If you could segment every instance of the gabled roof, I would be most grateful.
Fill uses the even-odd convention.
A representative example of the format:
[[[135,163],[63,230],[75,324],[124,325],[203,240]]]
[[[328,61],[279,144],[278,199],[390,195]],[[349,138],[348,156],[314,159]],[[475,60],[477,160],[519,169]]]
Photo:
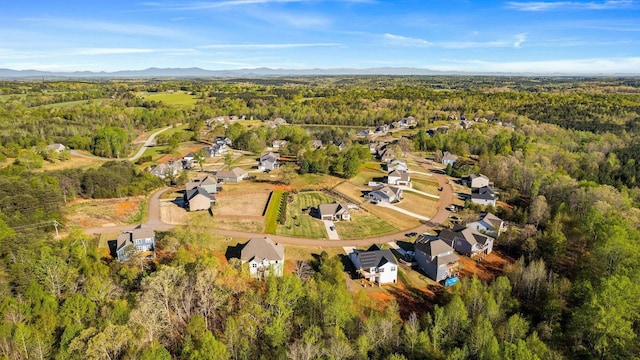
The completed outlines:
[[[194,189],[193,188],[205,185],[217,185],[217,178],[214,176],[210,176],[206,175],[208,176],[204,176],[196,178],[188,182],[185,184],[186,190]]]
[[[479,244],[484,245],[490,238],[490,237],[480,233],[473,229],[468,227],[457,226],[452,230],[444,229],[439,232],[438,237],[452,243],[456,238],[463,239],[468,242],[472,246]]]
[[[277,153],[269,152],[265,153],[263,153],[260,157],[260,162],[272,161],[273,162],[277,161],[280,157],[281,156]]]
[[[473,174],[466,177],[469,181],[473,180],[477,178],[482,178],[488,180],[490,179],[485,175],[481,174]]]
[[[116,242],[116,251],[119,250],[128,244],[133,242],[134,240],[139,239],[151,238],[155,236],[155,231],[150,227],[141,223],[132,230],[124,232],[118,235]]]
[[[422,235],[414,242],[415,248],[420,250],[424,252],[429,256],[433,257],[438,256],[449,253],[449,252],[453,252],[453,248],[446,243],[442,240],[429,238]]]
[[[397,196],[401,190],[400,188],[389,186],[384,186],[372,192],[375,193],[379,193],[384,195],[385,196],[390,198],[394,196]]]
[[[481,214],[479,219],[480,221],[484,221],[489,224],[493,226],[494,228],[498,228],[503,222],[503,220],[499,218],[495,215],[491,213],[485,213]]]
[[[395,170],[387,175],[390,179],[392,177],[396,177],[398,178],[402,181],[408,181],[410,180],[410,176],[408,172]]]
[[[444,161],[448,160],[452,160],[454,161],[458,159],[458,156],[451,153],[447,151],[446,150],[443,154],[442,160]]]
[[[185,196],[187,201],[189,201],[198,195],[203,195],[210,199],[210,200],[215,201],[215,197],[208,192],[208,191],[201,187],[198,186],[191,189],[187,190],[186,191]]]
[[[492,200],[495,199],[495,195],[492,188],[488,186],[484,186],[484,187],[472,189],[471,198],[478,199]]]
[[[255,258],[258,261],[266,260],[273,261],[277,260],[284,261],[284,248],[282,245],[275,243],[268,237],[262,238],[251,238],[241,251],[241,261],[250,261]]]
[[[356,257],[360,263],[362,269],[375,268],[380,267],[387,263],[390,263],[394,265],[398,265],[393,254],[390,250],[382,250],[378,249],[376,250],[360,251],[356,253]]]
[[[339,203],[333,203],[329,204],[320,204],[318,207],[321,219],[323,216],[330,215],[339,215],[344,213],[344,212],[348,211],[348,207],[346,205]]]
[[[221,178],[235,178],[247,175],[246,171],[238,167],[237,167],[227,171],[217,171],[216,175]]]

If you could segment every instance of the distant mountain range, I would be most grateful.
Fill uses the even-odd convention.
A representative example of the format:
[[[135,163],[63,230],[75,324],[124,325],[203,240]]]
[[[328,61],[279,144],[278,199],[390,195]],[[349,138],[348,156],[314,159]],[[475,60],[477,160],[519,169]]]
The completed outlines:
[[[78,78],[223,78],[254,77],[307,76],[356,75],[392,75],[396,76],[409,75],[473,75],[496,76],[536,76],[540,75],[547,76],[578,76],[578,74],[563,74],[559,73],[551,74],[519,73],[448,72],[420,68],[398,67],[385,67],[361,69],[349,68],[317,69],[283,69],[263,68],[228,70],[208,70],[195,67],[187,68],[157,68],[153,67],[142,70],[128,70],[112,72],[94,72],[88,71],[66,72],[55,72],[32,70],[16,70],[0,68],[0,79],[29,79]],[[604,74],[600,75],[592,74],[588,76],[636,76],[639,74]]]

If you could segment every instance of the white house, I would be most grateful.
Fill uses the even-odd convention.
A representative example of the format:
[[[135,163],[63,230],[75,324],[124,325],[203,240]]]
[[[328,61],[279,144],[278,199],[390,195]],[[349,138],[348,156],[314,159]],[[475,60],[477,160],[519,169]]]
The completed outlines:
[[[278,161],[280,157],[278,153],[277,153],[267,152],[269,153],[265,153],[260,156],[259,161],[258,170],[265,171],[269,170],[270,171],[275,169],[279,167]]]
[[[481,188],[486,186],[490,186],[490,181],[488,177],[482,174],[473,174],[463,178],[463,182],[465,182],[469,187],[474,188]]]
[[[348,221],[350,220],[350,211],[348,205],[340,203],[335,202],[330,204],[320,204],[318,207],[318,215],[321,220],[328,220],[337,221],[341,220]]]
[[[384,284],[397,283],[397,263],[393,253],[389,250],[382,250],[376,245],[372,245],[367,251],[355,250],[349,254],[349,257],[361,277],[380,285]]]
[[[479,188],[473,188],[471,195],[471,201],[476,204],[488,206],[495,206],[497,198],[492,188],[488,186],[486,186]]]
[[[401,188],[389,186],[385,186],[370,192],[364,196],[371,200],[390,203],[401,200],[403,196],[403,192]]]
[[[458,156],[451,153],[447,151],[446,150],[443,154],[442,159],[442,164],[447,165],[452,165],[458,160]]]
[[[388,174],[387,179],[387,183],[390,185],[407,186],[411,186],[411,182],[409,173],[405,171],[401,171],[397,170]]]
[[[498,237],[504,229],[504,222],[498,217],[491,213],[482,213],[477,221],[471,222],[467,224],[467,227],[471,228],[479,232],[484,233],[493,237]]]
[[[242,263],[249,263],[249,268],[250,276],[255,278],[262,279],[267,275],[282,276],[284,263],[284,248],[282,245],[275,243],[268,237],[262,238],[251,238],[241,251],[241,259]]]
[[[66,149],[65,145],[59,143],[56,143],[46,146],[46,150],[52,150],[58,153],[59,153],[65,150]]]
[[[409,170],[406,161],[402,160],[395,159],[393,160],[387,164],[387,171],[390,173],[394,171],[405,171],[405,172]]]

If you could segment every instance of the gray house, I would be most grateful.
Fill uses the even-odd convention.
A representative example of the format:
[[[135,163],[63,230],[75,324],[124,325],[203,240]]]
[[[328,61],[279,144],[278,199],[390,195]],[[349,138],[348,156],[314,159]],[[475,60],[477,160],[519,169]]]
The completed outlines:
[[[339,203],[335,203],[327,204],[320,204],[318,207],[318,215],[321,220],[330,220],[334,221],[343,220],[350,221],[350,212],[346,204]]]
[[[401,188],[389,186],[385,186],[370,192],[364,196],[371,200],[390,203],[401,200],[403,196],[403,192]]]
[[[195,211],[206,210],[210,209],[211,205],[215,204],[216,200],[214,196],[208,193],[204,188],[200,187],[196,187],[185,191],[184,196],[183,194],[185,208],[189,211]]]
[[[217,178],[214,176],[210,176],[206,176],[198,177],[186,183],[186,190],[190,190],[196,187],[200,187],[206,190],[209,194],[213,194],[217,193]]]
[[[426,275],[434,281],[440,281],[457,275],[460,269],[459,264],[459,256],[455,254],[454,249],[443,241],[426,235],[420,235],[414,244],[415,256],[415,260]]]
[[[494,239],[492,237],[482,234],[475,230],[468,227],[456,226],[453,230],[445,229],[438,234],[438,238],[446,243],[460,253],[470,257],[491,253],[492,251]]]
[[[220,181],[227,182],[239,182],[248,177],[248,173],[244,170],[240,168],[236,167],[228,171],[221,170],[216,172],[217,177]]]
[[[488,206],[495,206],[497,198],[492,188],[488,186],[484,186],[484,187],[472,189],[471,197],[471,201],[476,204]]]
[[[388,174],[387,179],[387,183],[391,185],[406,186],[411,186],[411,182],[410,175],[407,171],[396,170]]]
[[[142,224],[132,230],[121,233],[117,238],[115,248],[115,252],[119,261],[123,262],[129,260],[135,253],[143,253],[144,256],[148,258],[155,258],[155,231],[151,228]]]
[[[492,237],[496,238],[500,235],[504,228],[504,221],[491,213],[482,213],[476,221],[468,223],[467,227],[477,230],[477,231],[488,235]]]
[[[260,156],[259,161],[258,169],[264,171],[270,171],[275,169],[279,167],[278,161],[280,157],[278,153],[268,152],[269,153],[265,153]]]

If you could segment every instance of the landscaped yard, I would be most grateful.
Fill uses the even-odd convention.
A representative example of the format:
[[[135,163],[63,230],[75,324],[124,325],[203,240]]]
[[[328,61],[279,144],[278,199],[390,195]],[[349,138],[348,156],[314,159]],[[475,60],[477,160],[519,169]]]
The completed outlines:
[[[403,200],[395,206],[414,213],[431,218],[437,213],[438,205],[438,200],[415,193],[408,191],[403,191]]]
[[[274,191],[271,195],[266,213],[265,224],[265,232],[269,234],[275,234],[278,226],[277,222],[280,212],[281,206],[283,201],[287,201],[284,199],[285,191]]]
[[[360,239],[373,237],[397,232],[400,230],[387,222],[364,210],[357,210],[355,211],[351,211],[351,221],[339,222],[335,222],[336,229],[341,239]]]
[[[392,209],[366,203],[361,205],[362,206],[381,219],[386,221],[401,230],[414,228],[420,225],[420,221],[419,220],[404,214]]]
[[[439,196],[439,185],[435,178],[417,174],[412,174],[411,177],[412,183],[412,187],[416,190]]]
[[[326,230],[322,221],[307,214],[303,213],[302,209],[313,207],[317,207],[319,204],[335,202],[335,198],[320,192],[302,192],[297,194],[292,194],[294,201],[288,204],[287,209],[287,219],[284,225],[278,225],[276,234],[280,235],[310,238],[323,238],[327,237]]]

